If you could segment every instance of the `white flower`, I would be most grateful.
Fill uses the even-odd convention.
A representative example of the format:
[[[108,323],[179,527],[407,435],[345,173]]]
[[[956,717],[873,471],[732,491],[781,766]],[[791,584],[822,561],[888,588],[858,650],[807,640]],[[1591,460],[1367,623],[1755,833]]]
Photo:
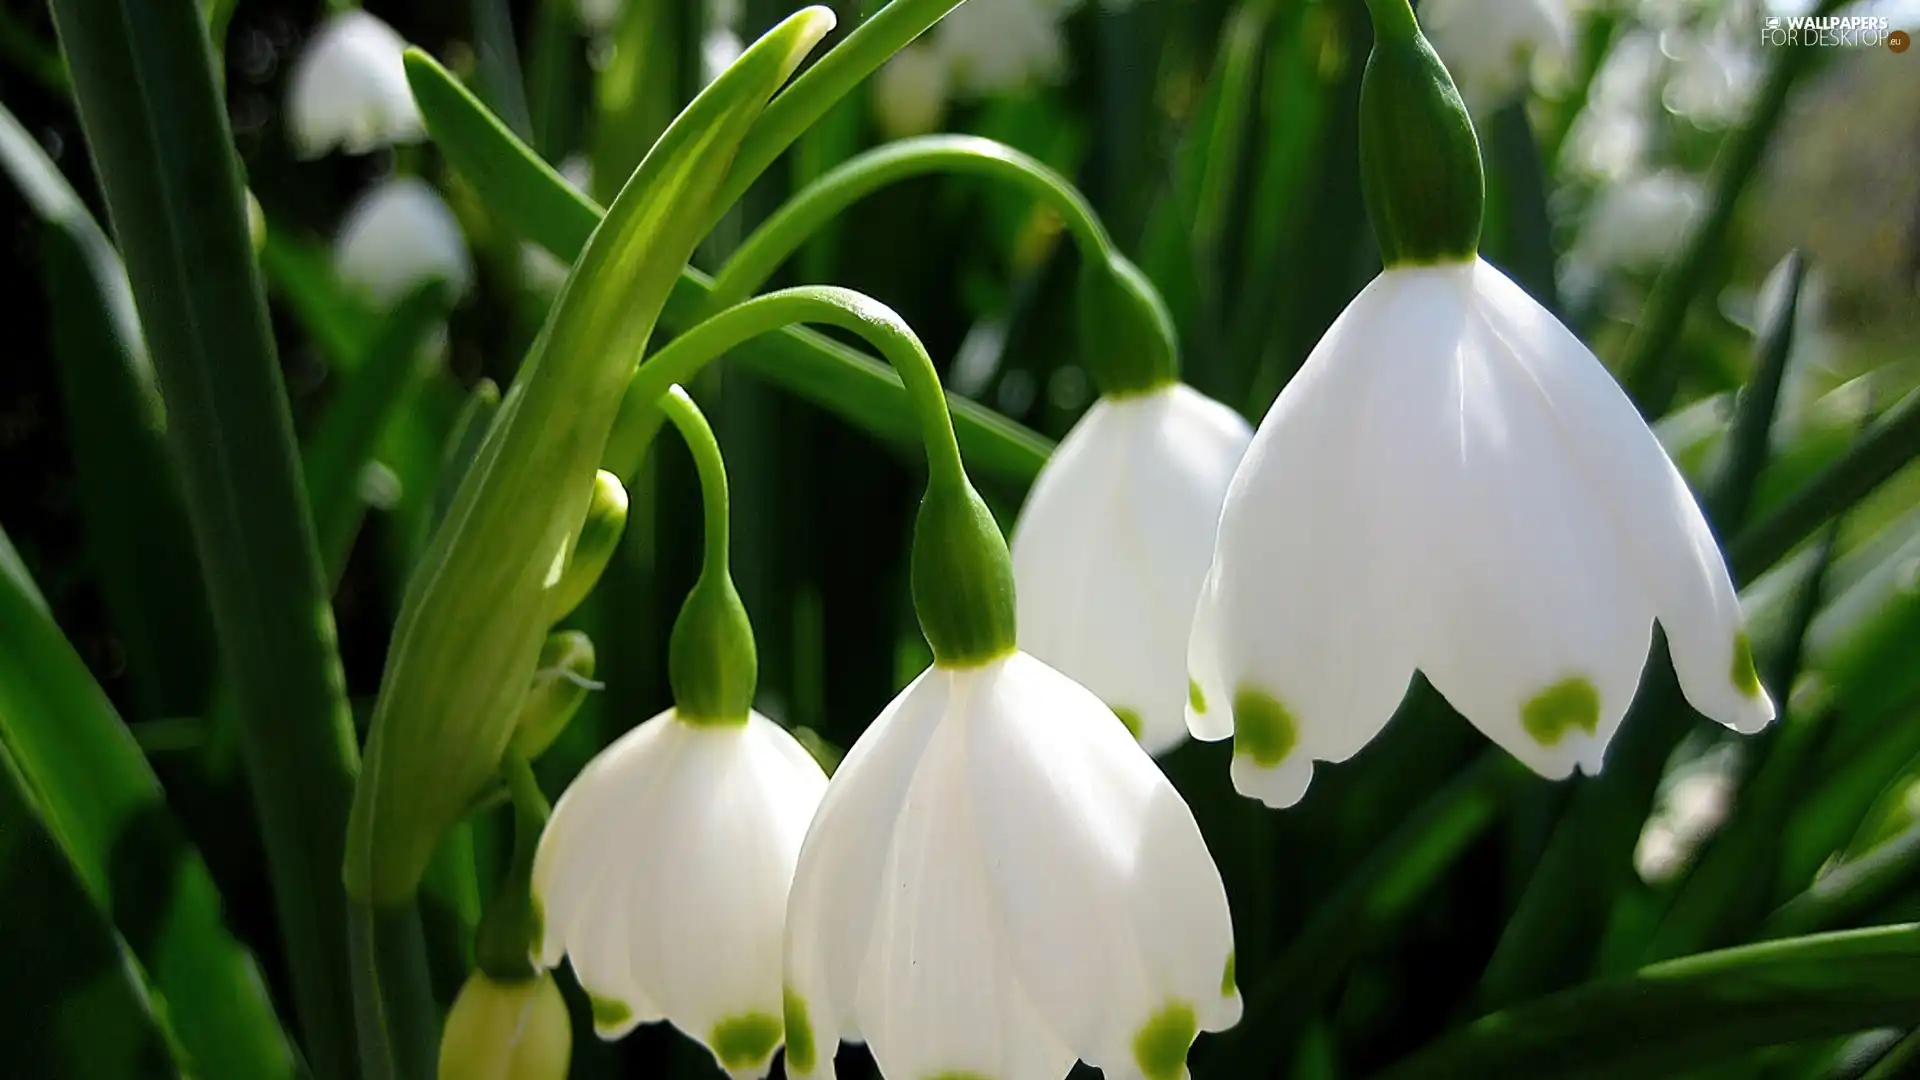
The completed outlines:
[[[930,133],[938,129],[943,122],[951,89],[951,75],[947,59],[934,47],[915,43],[896,53],[875,75],[873,88],[875,116],[886,138],[895,139]]]
[[[974,95],[995,95],[1020,91],[1034,84],[1056,81],[1065,70],[1065,43],[1060,24],[1078,0],[968,0],[949,13],[932,31],[933,44],[951,66],[952,79],[961,90]]]
[[[837,1041],[865,1039],[885,1077],[991,1077],[995,1080],[1062,1080],[1077,1057],[1103,1069],[1109,1080],[1185,1078],[1185,1053],[1198,1030],[1220,1030],[1236,1022],[1242,1005],[1232,980],[1231,921],[1217,870],[1186,804],[1100,701],[1084,688],[1018,651],[975,668],[930,668],[903,691],[860,738],[836,773],[802,850],[787,917],[787,1071],[796,1080],[831,1075]]]
[[[670,709],[627,733],[591,761],[557,803],[536,853],[532,888],[545,917],[539,962],[552,967],[565,952],[592,1000],[596,1029],[605,1039],[621,1036],[637,1024],[665,1018],[707,1047],[732,1078],[761,1078],[781,1040],[781,940],[788,890],[806,827],[827,785],[823,770],[787,732],[756,712],[743,724],[692,723]]]
[[[471,285],[474,270],[462,233],[452,212],[428,184],[412,176],[385,180],[363,195],[344,217],[334,243],[334,266],[341,279],[381,306],[390,304],[419,284],[435,278],[445,281],[455,294],[464,294]]]
[[[741,56],[744,47],[739,35],[727,27],[714,27],[703,36],[701,53],[702,59],[702,86],[711,84]]]
[[[1567,0],[1427,0],[1419,6],[1420,26],[1447,67],[1466,101],[1477,109],[1502,106],[1534,82],[1536,71],[1543,82],[1563,71],[1573,35]]]
[[[1349,303],[1263,421],[1226,497],[1215,561],[1198,605],[1190,649],[1191,672],[1201,689],[1188,720],[1198,738],[1236,737],[1233,776],[1238,789],[1279,807],[1300,799],[1317,760],[1342,761],[1359,751],[1393,714],[1416,667],[1479,730],[1545,777],[1595,772],[1639,681],[1656,617],[1664,628],[1681,687],[1696,710],[1740,732],[1758,731],[1775,711],[1755,675],[1738,602],[1715,540],[1684,481],[1618,385],[1579,340],[1498,270],[1475,261],[1386,270]]]
[[[295,151],[302,157],[317,157],[337,148],[349,154],[363,154],[390,144],[416,141],[424,136],[423,124],[406,78],[402,55],[407,43],[385,22],[356,8],[333,15],[307,41],[291,72],[287,113]]]
[[[1745,112],[1760,78],[1760,61],[1749,46],[1752,26],[1743,23],[1738,29],[1728,24],[1693,30],[1668,30],[1661,34],[1661,46],[1673,63],[1662,98],[1670,110],[1703,126],[1722,127],[1735,121]]]
[[[583,27],[591,32],[600,33],[609,32],[617,21],[625,5],[625,0],[576,0],[576,13]]]
[[[1146,393],[1099,400],[1071,430],[1041,472],[1019,518],[1012,540],[1018,631],[1022,648],[1095,692],[1124,720],[1151,754],[1166,751],[1185,737],[1186,645],[1194,605],[1212,557],[1220,509],[1230,481],[1253,432],[1238,413],[1176,382]]]
[[[1608,185],[1600,191],[1588,213],[1575,246],[1574,257],[1594,267],[1604,269],[1649,269],[1657,266],[1677,248],[1701,213],[1705,202],[1698,179],[1669,169],[1653,173],[1637,175]]]
[[[1603,181],[1612,181],[1642,169],[1649,141],[1649,116],[1666,62],[1660,49],[1658,34],[1630,29],[1615,41],[1594,78],[1586,107],[1580,113],[1563,147],[1566,163]]]

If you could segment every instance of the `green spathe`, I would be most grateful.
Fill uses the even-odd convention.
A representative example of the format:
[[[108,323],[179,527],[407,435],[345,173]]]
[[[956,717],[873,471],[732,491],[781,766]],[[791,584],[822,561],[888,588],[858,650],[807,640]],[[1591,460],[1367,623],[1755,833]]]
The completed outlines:
[[[1385,267],[1467,261],[1477,255],[1484,211],[1484,172],[1478,142],[1469,114],[1447,70],[1415,24],[1404,0],[1369,0],[1374,13],[1375,41],[1363,78],[1360,105],[1361,176],[1365,202]]]
[[[564,570],[550,593],[550,620],[558,623],[574,610],[592,591],[619,546],[626,521],[629,502],[627,493],[619,478],[602,469],[595,474],[585,520],[566,555]]]
[[[730,1070],[745,1069],[765,1063],[782,1039],[782,1023],[779,1018],[760,1012],[750,1012],[723,1019],[714,1025],[709,1041],[712,1050],[723,1066]]]
[[[1572,731],[1579,730],[1591,735],[1596,733],[1599,720],[1600,696],[1594,684],[1584,677],[1575,676],[1563,680],[1540,692],[1522,706],[1521,717],[1523,729],[1543,746],[1555,746]]]
[[[1284,761],[1297,745],[1299,730],[1296,718],[1276,697],[1258,688],[1243,687],[1234,695],[1233,708],[1235,754],[1249,757],[1257,764],[1265,768],[1272,768]]]
[[[1133,1048],[1136,1063],[1148,1080],[1178,1080],[1184,1073],[1187,1053],[1198,1033],[1196,1012],[1188,1003],[1175,1001],[1168,1004],[1145,1023],[1134,1037]]]
[[[350,897],[379,904],[412,897],[435,843],[492,776],[507,745],[549,622],[547,586],[557,556],[585,519],[593,477],[627,380],[680,270],[705,231],[711,193],[720,187],[737,148],[768,99],[833,23],[831,12],[813,7],[791,17],[754,45],[687,108],[655,145],[591,237],[416,574],[398,620],[349,824],[344,880]]]
[[[535,760],[550,747],[578,711],[595,685],[596,650],[591,640],[584,632],[565,630],[549,634],[542,646],[530,690],[517,715],[512,746],[528,760]]]
[[[931,479],[916,518],[910,573],[915,610],[938,665],[950,668],[976,667],[1011,653],[1015,648],[1015,605],[1011,563],[1006,542],[983,500],[963,476],[954,480]]]

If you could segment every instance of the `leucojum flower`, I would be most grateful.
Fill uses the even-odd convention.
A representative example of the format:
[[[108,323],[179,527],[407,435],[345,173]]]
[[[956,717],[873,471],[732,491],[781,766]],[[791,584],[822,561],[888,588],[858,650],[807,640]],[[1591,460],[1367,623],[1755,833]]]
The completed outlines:
[[[1068,433],[1038,476],[1011,540],[1021,644],[1028,652],[1097,693],[1151,753],[1162,753],[1186,737],[1186,646],[1192,611],[1211,562],[1221,504],[1253,431],[1240,415],[1179,382],[1170,319],[1139,271],[1118,258],[1088,261],[1082,323],[1088,360],[1102,388],[1102,397]]]
[[[545,917],[538,960],[550,968],[566,955],[592,1000],[595,1029],[604,1038],[619,1038],[640,1023],[666,1019],[710,1050],[721,1067],[736,1080],[763,1077],[782,1039],[782,935],[788,892],[803,836],[827,785],[826,774],[790,734],[750,707],[757,673],[751,628],[727,569],[727,497],[718,446],[689,399],[676,390],[663,404],[693,446],[706,506],[707,547],[702,573],[682,609],[671,638],[669,667],[675,705],[616,740],[590,762],[560,799],[542,836],[533,864],[532,888]]]
[[[445,282],[454,295],[464,294],[471,285],[474,270],[465,239],[452,212],[430,186],[416,177],[403,176],[386,179],[362,194],[343,219],[333,245],[334,267],[342,281],[378,305],[390,305],[416,286],[434,278]]]
[[[363,154],[390,144],[418,141],[424,134],[424,126],[406,79],[403,56],[406,43],[391,26],[358,8],[330,15],[306,43],[290,74],[287,121],[296,152],[303,157],[318,157],[336,149],[351,154]]]
[[[1344,761],[1368,742],[1393,714],[1416,667],[1473,725],[1545,777],[1596,772],[1638,684],[1656,619],[1664,629],[1682,691],[1697,710],[1735,730],[1751,733],[1771,721],[1775,709],[1757,678],[1738,600],[1717,544],[1684,481],[1619,387],[1580,340],[1503,274],[1476,256],[1483,197],[1478,143],[1458,96],[1402,0],[1373,0],[1377,41],[1363,81],[1361,142],[1366,199],[1386,267],[1336,320],[1261,424],[1226,497],[1214,563],[1195,614],[1189,663],[1197,688],[1187,716],[1198,738],[1235,737],[1233,776],[1238,790],[1282,807],[1302,797],[1317,761]]]

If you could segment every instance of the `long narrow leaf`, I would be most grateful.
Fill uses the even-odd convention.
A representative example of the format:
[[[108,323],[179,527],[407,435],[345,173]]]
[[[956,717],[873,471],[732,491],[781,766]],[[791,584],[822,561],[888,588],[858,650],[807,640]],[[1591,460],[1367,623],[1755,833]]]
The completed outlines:
[[[77,102],[167,404],[169,437],[178,457],[207,582],[226,675],[240,707],[243,754],[260,822],[308,1060],[321,1080],[351,1075],[352,1022],[345,897],[338,880],[354,761],[351,725],[339,680],[339,661],[295,453],[290,416],[253,256],[232,136],[197,5],[143,0],[54,0],[52,13],[72,71]]]

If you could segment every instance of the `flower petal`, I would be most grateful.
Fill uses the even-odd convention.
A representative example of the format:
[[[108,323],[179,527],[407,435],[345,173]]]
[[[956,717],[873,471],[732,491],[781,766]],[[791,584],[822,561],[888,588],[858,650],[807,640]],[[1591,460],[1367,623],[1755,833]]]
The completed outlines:
[[[1752,733],[1774,717],[1774,706],[1755,676],[1738,599],[1721,553],[1690,489],[1619,386],[1578,339],[1495,268],[1481,262],[1475,268],[1475,286],[1487,319],[1507,341],[1528,343],[1521,358],[1550,401],[1587,484],[1607,510],[1614,526],[1611,535],[1631,556],[1640,585],[1652,601],[1686,697],[1700,712],[1734,730]]]
[[[785,969],[790,1042],[797,1039],[792,1020],[797,1012],[807,1018],[807,1041],[816,1051],[812,1068],[789,1051],[787,1070],[798,1078],[831,1074],[831,1061],[840,1038],[858,1039],[856,993],[869,944],[893,832],[915,772],[947,705],[950,675],[931,668],[901,692],[856,741],[829,784],[802,845],[789,898],[785,944]]]

